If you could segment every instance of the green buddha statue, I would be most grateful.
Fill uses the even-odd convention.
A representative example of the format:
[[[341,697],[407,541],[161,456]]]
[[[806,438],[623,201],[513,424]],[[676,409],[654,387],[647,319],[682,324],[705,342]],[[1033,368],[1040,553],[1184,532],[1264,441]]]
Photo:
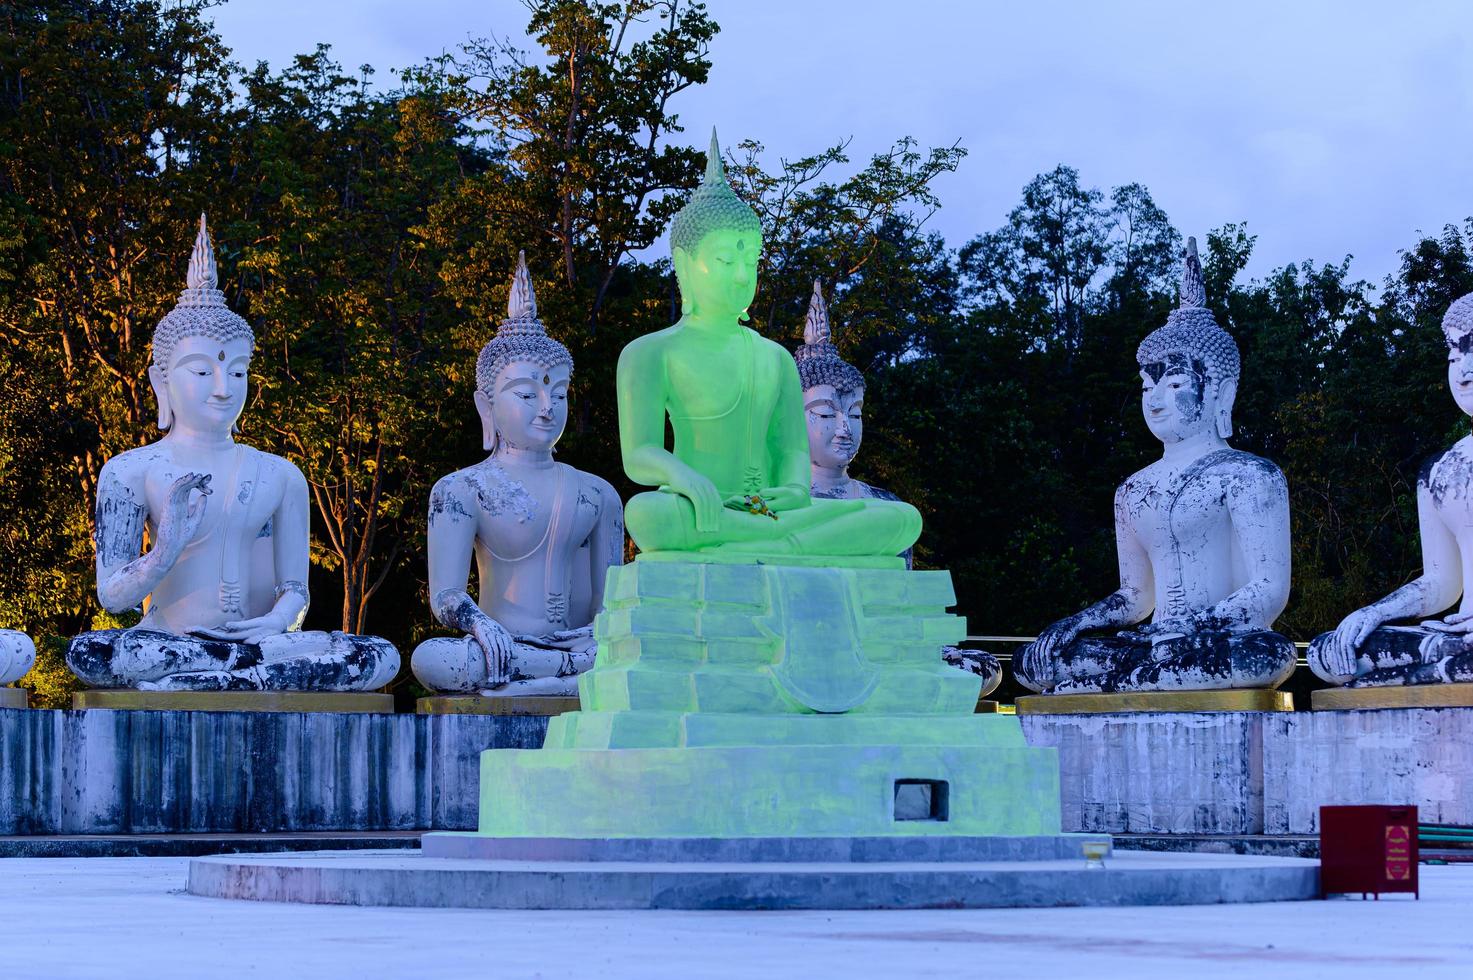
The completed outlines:
[[[677,324],[633,341],[621,353],[617,373],[620,436],[625,473],[636,483],[660,488],[634,497],[625,507],[628,531],[643,552],[751,553],[791,556],[869,557],[900,555],[914,544],[922,528],[919,512],[903,502],[871,499],[815,500],[810,495],[809,453],[800,379],[790,353],[741,324],[755,295],[762,238],[759,218],[728,186],[714,130],[704,180],[672,223],[670,240],[683,311]],[[675,438],[673,452],[665,447],[666,413]]]

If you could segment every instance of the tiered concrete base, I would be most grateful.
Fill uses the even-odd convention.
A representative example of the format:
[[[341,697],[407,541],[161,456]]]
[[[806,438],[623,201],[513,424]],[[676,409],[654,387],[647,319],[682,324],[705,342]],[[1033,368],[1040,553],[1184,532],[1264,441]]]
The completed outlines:
[[[514,715],[549,717],[579,710],[580,704],[578,697],[526,696],[441,695],[419,698],[416,702],[416,711],[420,714],[449,714]]]
[[[1203,855],[1123,853],[1106,858],[1103,867],[1091,867],[1082,856],[996,861],[997,853],[1054,855],[1081,847],[1078,838],[893,838],[849,842],[788,840],[679,842],[679,860],[597,860],[597,842],[583,841],[585,860],[527,859],[547,842],[523,841],[522,859],[481,860],[375,853],[214,857],[191,861],[187,891],[206,897],[327,904],[506,909],[647,909],[740,910],[975,908],[1201,904],[1301,900],[1318,897],[1318,863],[1301,859]],[[836,849],[849,851],[850,860],[833,860]],[[620,847],[605,856],[629,857]],[[811,849],[816,859],[805,861],[799,856]],[[733,851],[746,860],[731,862]]]
[[[174,711],[337,713],[394,713],[393,695],[370,692],[234,691],[143,691],[131,689],[89,689],[73,693],[73,708],[77,710],[92,709]]]
[[[0,709],[24,709],[29,706],[28,697],[29,693],[26,689],[11,687],[0,687]]]

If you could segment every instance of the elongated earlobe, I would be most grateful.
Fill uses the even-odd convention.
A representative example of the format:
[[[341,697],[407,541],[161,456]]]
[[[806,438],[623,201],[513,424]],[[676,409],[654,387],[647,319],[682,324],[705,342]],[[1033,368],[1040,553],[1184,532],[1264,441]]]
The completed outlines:
[[[150,365],[148,372],[149,380],[157,401],[157,425],[160,430],[166,432],[172,427],[173,419],[172,410],[169,402],[166,379],[163,371],[156,365]]]
[[[491,400],[484,391],[477,389],[474,394],[474,400],[481,423],[483,438],[483,449],[494,453],[499,443],[492,414],[492,407]]]
[[[1228,380],[1220,383],[1216,411],[1216,428],[1218,436],[1224,439],[1229,439],[1233,435],[1232,414],[1237,388],[1237,380]]]

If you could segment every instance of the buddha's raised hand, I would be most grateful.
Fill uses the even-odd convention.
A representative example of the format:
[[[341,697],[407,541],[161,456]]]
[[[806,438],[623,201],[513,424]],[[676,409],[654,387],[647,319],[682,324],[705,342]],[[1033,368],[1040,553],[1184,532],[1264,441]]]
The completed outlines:
[[[190,472],[176,479],[169,489],[165,509],[159,524],[158,543],[161,548],[178,552],[191,541],[198,531],[204,516],[208,496],[212,493],[209,487],[212,477],[208,474]],[[197,489],[199,496],[194,499],[193,494]]]

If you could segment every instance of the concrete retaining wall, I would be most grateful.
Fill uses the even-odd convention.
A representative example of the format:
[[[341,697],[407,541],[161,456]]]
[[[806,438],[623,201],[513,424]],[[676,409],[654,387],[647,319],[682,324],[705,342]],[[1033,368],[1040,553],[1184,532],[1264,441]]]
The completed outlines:
[[[1248,835],[1264,833],[1263,733],[1266,713],[1252,712],[1141,714],[1021,715],[1025,736],[1031,745],[1057,747],[1060,761],[1063,831],[1074,832]]]
[[[1056,746],[1060,756],[1063,829],[1069,832],[1223,835],[1305,835],[1318,833],[1318,807],[1336,804],[1415,804],[1423,822],[1473,825],[1473,707],[1277,713],[1207,713],[1020,716],[1029,744]]]
[[[1265,829],[1268,834],[1317,834],[1319,805],[1354,804],[1418,805],[1421,822],[1473,825],[1473,708],[1298,712],[1270,718],[1264,731]]]
[[[548,719],[530,716],[313,714],[0,710],[0,834],[109,834],[471,829],[477,826],[479,754],[485,748],[534,748],[542,743]],[[1423,821],[1473,825],[1473,708],[1282,713],[1216,713],[1020,716],[1029,743],[1059,748],[1063,829],[1070,832],[1224,835],[1313,835],[1320,804],[1361,803],[1417,804]]]
[[[475,829],[478,805],[478,754],[485,748],[536,748],[544,738],[548,719],[532,716],[210,713],[205,712],[0,710],[0,834],[105,834],[424,829]]]

